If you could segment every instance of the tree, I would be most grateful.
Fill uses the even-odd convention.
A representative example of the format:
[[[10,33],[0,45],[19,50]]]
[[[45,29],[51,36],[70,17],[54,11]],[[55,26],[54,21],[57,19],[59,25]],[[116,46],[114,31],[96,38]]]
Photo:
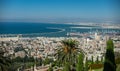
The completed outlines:
[[[56,53],[56,57],[59,63],[63,65],[64,67],[68,68],[72,69],[70,68],[73,67],[76,63],[77,57],[79,53],[77,52],[79,52],[78,47],[78,42],[76,40],[68,39],[66,40],[64,40],[60,43],[62,43],[62,45],[58,50],[57,55]],[[70,69],[68,69],[68,70],[69,70]]]
[[[4,54],[5,52],[1,50],[0,51],[0,70],[3,71],[7,71],[8,66],[11,64],[10,58],[4,56]]]
[[[107,41],[107,46],[105,58],[104,67],[103,71],[116,71],[115,57],[114,54],[114,45],[112,40],[111,39]]]
[[[69,62],[65,62],[64,68],[63,71],[71,71],[70,65]]]
[[[97,56],[96,62],[98,65],[99,61],[99,57]]]
[[[81,53],[78,58],[78,63],[77,64],[76,71],[83,71],[83,65],[84,67],[83,63],[84,57],[82,53]]]
[[[37,59],[37,66],[41,66],[43,61],[42,58],[38,58],[40,59]]]
[[[88,71],[88,58],[86,57],[85,67],[85,71]]]
[[[92,55],[92,65],[94,62],[93,56]]]
[[[102,55],[101,59],[102,65],[104,61],[102,60],[104,60],[103,57]]]
[[[44,61],[43,62],[44,65],[51,64],[49,63],[53,62],[53,59],[51,59],[47,57],[46,57]]]

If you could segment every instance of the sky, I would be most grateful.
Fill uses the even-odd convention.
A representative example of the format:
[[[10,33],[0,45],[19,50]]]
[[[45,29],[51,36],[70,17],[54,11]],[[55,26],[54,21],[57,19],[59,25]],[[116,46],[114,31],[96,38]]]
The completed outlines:
[[[65,19],[76,19],[80,18],[84,19],[82,18],[92,19],[90,18],[97,19],[114,19],[119,18],[119,11],[120,13],[118,6],[119,8],[119,0],[0,0],[0,19],[5,20],[12,19],[21,20],[25,21],[23,20],[37,20],[35,21],[40,20],[45,21],[53,19],[52,20],[52,21],[56,21],[56,20],[58,21],[60,19],[64,19],[59,21],[65,21]]]

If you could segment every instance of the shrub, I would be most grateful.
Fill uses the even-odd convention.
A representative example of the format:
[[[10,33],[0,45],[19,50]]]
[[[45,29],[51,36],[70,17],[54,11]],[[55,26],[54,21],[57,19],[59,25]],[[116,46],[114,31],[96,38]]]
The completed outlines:
[[[116,58],[115,61],[116,64],[120,64],[120,58]]]
[[[93,69],[98,69],[103,67],[103,64],[92,64],[89,66]]]

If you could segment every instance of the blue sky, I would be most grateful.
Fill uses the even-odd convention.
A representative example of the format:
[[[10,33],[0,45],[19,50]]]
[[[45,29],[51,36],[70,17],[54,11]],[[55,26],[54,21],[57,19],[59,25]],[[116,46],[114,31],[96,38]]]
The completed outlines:
[[[116,14],[118,10],[117,7],[118,7],[117,4],[117,0],[0,0],[1,2],[1,6],[0,11],[1,9],[1,14],[0,19],[37,19],[48,18],[46,19],[52,18],[56,19],[57,18],[116,18],[117,16],[117,14]]]

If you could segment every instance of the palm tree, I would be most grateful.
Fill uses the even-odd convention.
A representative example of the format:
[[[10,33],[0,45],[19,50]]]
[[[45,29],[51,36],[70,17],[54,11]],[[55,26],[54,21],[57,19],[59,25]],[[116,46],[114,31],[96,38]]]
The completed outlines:
[[[0,70],[3,71],[7,71],[7,69],[10,64],[11,63],[9,58],[4,56],[4,54],[5,52],[1,50],[0,51]]]
[[[62,45],[58,50],[58,51],[56,55],[58,61],[61,65],[70,69],[71,70],[74,66],[75,68],[75,64],[77,60],[79,52],[78,45],[78,41],[70,39],[65,40],[61,41]],[[67,64],[67,65],[66,66],[66,64]],[[65,69],[66,69],[66,68],[65,67]]]

